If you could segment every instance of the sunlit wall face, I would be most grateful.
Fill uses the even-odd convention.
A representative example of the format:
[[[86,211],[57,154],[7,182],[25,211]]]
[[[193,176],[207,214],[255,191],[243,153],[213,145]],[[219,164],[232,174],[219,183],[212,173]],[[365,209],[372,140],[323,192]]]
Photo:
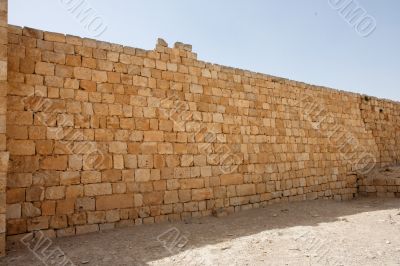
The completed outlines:
[[[254,1],[250,4],[244,1],[234,0],[191,2],[183,4],[179,0],[165,1],[156,0],[146,1],[114,1],[112,10],[107,0],[93,1],[87,0],[77,8],[73,7],[82,1],[53,1],[49,0],[33,1],[14,0],[10,4],[10,23],[23,26],[29,26],[46,30],[96,38],[131,46],[152,49],[156,38],[162,37],[170,43],[177,41],[193,44],[201,59],[211,62],[232,66],[306,82],[396,100],[400,100],[398,83],[396,79],[400,65],[400,54],[397,50],[400,44],[398,29],[400,25],[400,19],[396,12],[400,7],[400,2],[393,0],[387,1],[383,4],[375,1],[346,0],[302,1]],[[77,11],[91,8],[90,16],[82,23],[85,14]]]

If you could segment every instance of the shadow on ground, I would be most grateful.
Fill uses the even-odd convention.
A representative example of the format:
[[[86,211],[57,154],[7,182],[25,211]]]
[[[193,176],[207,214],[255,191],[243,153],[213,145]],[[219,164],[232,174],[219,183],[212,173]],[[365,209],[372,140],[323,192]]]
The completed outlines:
[[[277,204],[271,205],[265,208],[256,209],[245,211],[221,218],[207,217],[180,223],[147,225],[119,229],[80,236],[60,238],[53,241],[53,245],[58,247],[77,265],[154,265],[154,262],[186,251],[220,243],[272,230],[296,227],[316,227],[322,224],[345,221],[347,217],[362,213],[393,209],[398,209],[400,205],[400,199],[384,199],[361,198],[344,202],[337,202],[329,200],[323,200]],[[0,259],[0,265],[43,265],[25,246],[11,246],[7,257]]]

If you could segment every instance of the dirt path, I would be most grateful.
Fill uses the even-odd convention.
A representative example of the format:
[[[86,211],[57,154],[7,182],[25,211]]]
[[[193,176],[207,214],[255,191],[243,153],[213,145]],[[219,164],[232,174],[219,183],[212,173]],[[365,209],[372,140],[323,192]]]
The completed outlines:
[[[346,202],[322,201],[304,202],[272,205],[266,208],[245,211],[223,218],[210,217],[188,221],[184,223],[149,225],[120,229],[99,233],[53,240],[52,247],[59,247],[75,265],[400,265],[400,199],[381,199],[364,198]],[[45,265],[27,248],[21,245],[21,247],[12,247],[7,257],[0,260],[0,265]],[[54,265],[48,260],[46,265]]]

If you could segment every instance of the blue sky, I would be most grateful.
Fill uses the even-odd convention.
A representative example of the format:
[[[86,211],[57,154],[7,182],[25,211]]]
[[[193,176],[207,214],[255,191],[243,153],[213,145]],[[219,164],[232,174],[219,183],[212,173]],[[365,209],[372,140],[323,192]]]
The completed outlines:
[[[172,46],[176,40],[192,44],[200,60],[241,68],[314,84],[400,101],[400,83],[397,79],[400,75],[400,1],[396,0],[296,0],[204,0],[200,1],[188,0],[111,0],[37,0],[33,1],[19,0],[9,0],[9,24],[26,26],[81,36],[91,37],[71,11],[67,10],[65,3],[71,1],[86,1],[96,12],[107,27],[106,31],[97,39],[145,49],[154,49],[157,37],[162,37]],[[376,22],[376,29],[367,37],[363,37],[330,5],[328,1],[352,1],[365,10],[365,16],[371,16]]]

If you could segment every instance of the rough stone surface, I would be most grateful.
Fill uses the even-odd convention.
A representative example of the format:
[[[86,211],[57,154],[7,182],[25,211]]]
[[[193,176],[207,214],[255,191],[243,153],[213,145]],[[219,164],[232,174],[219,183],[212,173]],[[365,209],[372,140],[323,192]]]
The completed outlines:
[[[162,40],[158,40],[156,48],[150,51],[55,33],[6,25],[3,20],[0,29],[8,31],[8,38],[0,49],[9,49],[8,57],[0,61],[0,218],[8,212],[6,223],[0,223],[0,255],[4,232],[12,238],[36,230],[44,230],[54,236],[81,234],[119,226],[173,221],[264,206],[271,203],[321,199],[347,200],[356,196],[359,191],[384,196],[398,196],[398,181],[377,179],[370,185],[357,179],[370,169],[393,165],[400,162],[400,103],[393,102],[311,85],[243,70],[206,63],[198,60],[190,44],[176,43],[172,49]],[[6,0],[0,0],[1,11],[6,12]]]
[[[400,197],[400,167],[398,166],[396,167],[389,167],[377,168],[369,173],[363,175],[359,175],[358,182],[359,188],[359,192],[361,195],[379,197]]]
[[[225,217],[218,218],[212,217],[190,218],[184,222],[164,223],[135,227],[115,228],[123,225],[115,221],[118,217],[115,212],[94,212],[91,217],[107,223],[77,226],[78,234],[102,230],[103,233],[53,239],[51,247],[58,247],[74,265],[150,265],[154,266],[177,265],[345,265],[353,266],[364,265],[398,265],[400,240],[398,236],[398,224],[400,220],[398,213],[400,199],[384,199],[362,198],[350,201],[340,202],[321,200],[310,202],[281,203],[262,208],[248,210]],[[11,236],[9,240],[9,252],[7,257],[0,259],[0,265],[16,265],[20,266],[41,265],[41,261],[19,242],[15,245],[11,243],[17,237]],[[75,234],[75,230],[65,228],[57,230],[57,236],[70,236]],[[59,227],[66,225],[62,217],[56,217]],[[59,266],[64,257],[60,257],[56,262]],[[125,223],[125,227],[135,223]],[[51,260],[45,260],[49,265]]]
[[[12,207],[8,212],[6,201],[7,175],[9,160],[9,154],[7,150],[6,136],[7,130],[7,113],[8,73],[8,56],[7,58],[8,50],[8,37],[7,33],[8,29],[8,0],[0,0],[0,257],[5,255],[6,239],[6,213],[17,219],[20,218],[20,210],[18,206]],[[27,73],[31,73],[33,65],[29,63],[24,64],[25,62],[21,64],[21,70]],[[17,153],[30,153],[35,149],[30,142],[30,146],[25,149],[25,147],[20,147],[22,151],[17,151]]]

